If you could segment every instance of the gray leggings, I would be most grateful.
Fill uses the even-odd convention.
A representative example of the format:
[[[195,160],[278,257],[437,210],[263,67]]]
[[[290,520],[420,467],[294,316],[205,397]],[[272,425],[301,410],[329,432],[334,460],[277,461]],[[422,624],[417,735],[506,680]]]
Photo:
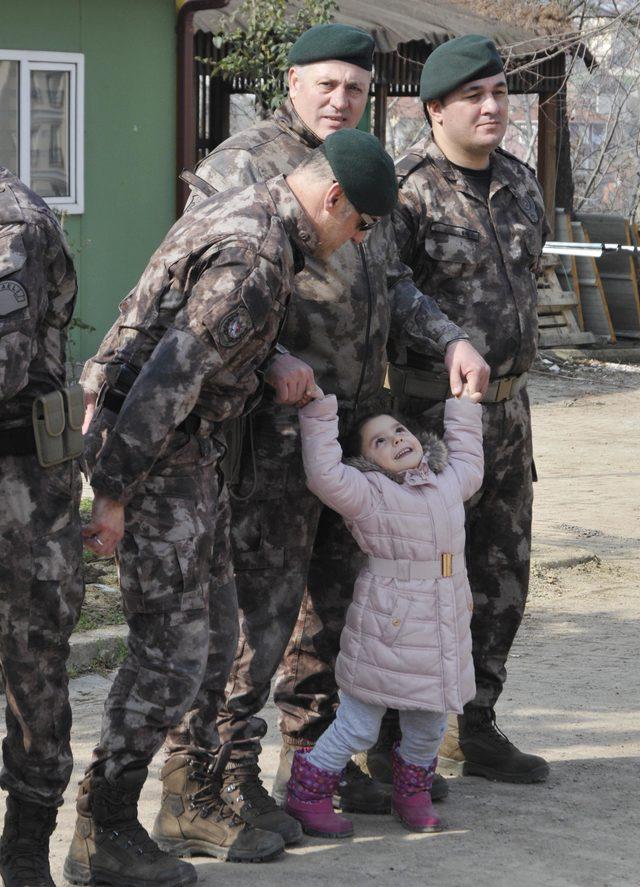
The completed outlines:
[[[307,757],[312,764],[328,772],[337,773],[343,769],[353,754],[363,752],[374,745],[378,737],[381,721],[386,711],[386,707],[364,702],[341,691],[340,701],[335,720],[321,736]],[[445,712],[424,710],[404,710],[399,712],[402,735],[399,751],[403,759],[408,763],[426,768],[433,762],[445,731],[447,716]]]

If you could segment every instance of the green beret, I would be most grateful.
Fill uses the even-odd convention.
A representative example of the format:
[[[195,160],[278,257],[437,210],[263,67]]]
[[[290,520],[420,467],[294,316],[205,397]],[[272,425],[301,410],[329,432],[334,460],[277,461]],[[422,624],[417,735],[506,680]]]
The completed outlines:
[[[420,99],[425,102],[444,97],[467,82],[495,75],[504,71],[503,61],[494,43],[484,36],[471,34],[456,38],[439,45],[426,60],[422,71],[420,83]]]
[[[294,42],[289,51],[288,60],[290,65],[301,65],[328,60],[336,60],[351,63],[368,71],[372,71],[374,44],[374,40],[368,33],[358,28],[338,23],[327,23],[314,26],[307,30]]]
[[[337,180],[349,201],[356,210],[374,216],[383,216],[389,214],[397,204],[398,189],[394,163],[375,136],[360,130],[346,128],[330,134],[319,148],[325,155]]]

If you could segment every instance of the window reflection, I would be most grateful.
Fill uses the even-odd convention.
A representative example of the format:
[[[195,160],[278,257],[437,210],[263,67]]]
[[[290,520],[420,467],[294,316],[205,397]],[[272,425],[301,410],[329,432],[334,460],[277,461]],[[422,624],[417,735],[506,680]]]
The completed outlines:
[[[53,197],[70,196],[70,187],[69,129],[70,125],[69,109],[70,77],[69,71],[47,71],[37,70],[31,72],[31,187],[43,197]]]
[[[0,164],[15,174],[19,174],[19,145],[18,141],[19,125],[19,115],[18,111],[19,91],[18,83],[19,71],[19,61],[0,60]]]

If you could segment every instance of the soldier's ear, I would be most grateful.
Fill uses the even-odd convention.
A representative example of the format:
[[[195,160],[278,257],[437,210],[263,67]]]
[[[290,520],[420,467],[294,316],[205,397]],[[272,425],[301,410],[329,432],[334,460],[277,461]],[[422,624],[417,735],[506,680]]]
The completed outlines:
[[[334,181],[325,193],[323,204],[324,210],[329,213],[333,213],[344,196],[344,192],[339,183]]]
[[[424,103],[424,107],[429,116],[431,124],[436,123],[440,124],[442,121],[442,112],[443,104],[440,99],[435,99],[428,102]]]

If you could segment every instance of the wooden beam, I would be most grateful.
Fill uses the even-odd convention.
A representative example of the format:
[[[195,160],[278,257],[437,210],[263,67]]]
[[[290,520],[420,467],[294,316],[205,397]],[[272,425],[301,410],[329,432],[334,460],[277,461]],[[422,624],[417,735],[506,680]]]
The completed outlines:
[[[548,223],[551,230],[549,237],[553,238],[555,230],[555,199],[558,156],[558,125],[559,119],[557,93],[541,93],[539,98],[538,121],[538,177],[542,190]]]

